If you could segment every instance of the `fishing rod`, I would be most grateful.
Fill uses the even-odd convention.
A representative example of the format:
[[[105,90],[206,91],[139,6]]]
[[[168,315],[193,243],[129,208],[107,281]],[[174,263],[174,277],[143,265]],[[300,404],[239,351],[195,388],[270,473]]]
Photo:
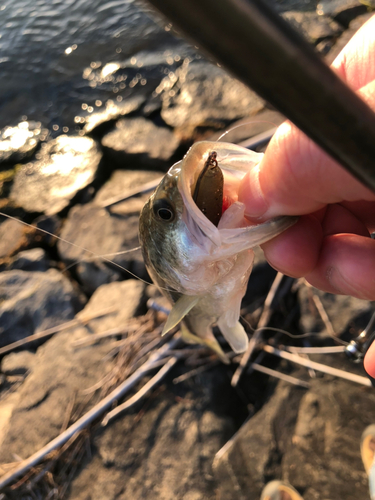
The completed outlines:
[[[164,14],[173,24],[213,57],[236,77],[255,91],[293,122],[307,135],[365,185],[375,192],[375,114],[328,66],[314,48],[263,0],[148,0],[151,4]]]

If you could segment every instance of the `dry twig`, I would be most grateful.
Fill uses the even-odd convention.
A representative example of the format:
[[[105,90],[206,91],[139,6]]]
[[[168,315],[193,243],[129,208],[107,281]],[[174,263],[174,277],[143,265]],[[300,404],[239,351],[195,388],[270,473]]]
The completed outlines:
[[[90,334],[82,338],[77,340],[72,344],[74,347],[81,346],[86,346],[91,345],[95,343],[99,340],[113,336],[116,336],[134,333],[136,331],[140,328],[140,319],[141,318],[137,317],[127,322],[127,324],[121,327],[116,327],[100,333],[94,334]],[[141,325],[147,332],[147,328],[151,327],[151,330],[154,326],[154,320],[151,314],[148,313],[141,319],[146,321]]]
[[[187,380],[192,377],[201,373],[217,365],[222,362],[218,359],[216,359],[204,365],[189,371],[172,380],[174,384],[177,384]]]
[[[309,389],[310,388],[310,384],[309,383],[291,376],[282,373],[264,366],[258,364],[254,362],[250,365],[254,370],[268,375],[298,386]]]
[[[313,293],[312,297],[315,305],[318,311],[320,316],[324,323],[328,333],[331,337],[336,338],[337,338],[337,336],[335,332],[332,324],[325,309],[321,300],[319,296]]]
[[[27,459],[18,464],[15,469],[7,473],[0,478],[0,490],[7,486],[22,475],[26,473],[33,467],[42,461],[47,455],[61,446],[78,433],[84,429],[111,407],[113,403],[123,397],[145,374],[154,369],[156,365],[163,358],[168,355],[168,351],[175,348],[180,339],[174,339],[163,346],[151,355],[149,359],[118,387],[82,417],[78,420],[62,433]]]
[[[331,321],[328,315],[320,298],[317,294],[312,292],[312,298],[315,306],[326,328],[328,335],[338,342],[346,346],[348,344],[342,341],[335,332]],[[305,284],[311,291],[314,288],[305,280]]]
[[[65,329],[84,324],[88,322],[93,319],[103,316],[109,313],[114,311],[113,307],[102,311],[93,313],[90,315],[78,317],[68,322],[62,324],[37,333],[15,342],[5,346],[0,349],[0,356],[14,350],[19,347],[26,345],[36,340],[47,338]]]
[[[240,363],[235,372],[232,378],[231,383],[232,387],[236,387],[241,377],[244,370],[247,365],[254,350],[258,344],[262,333],[261,329],[266,326],[269,321],[273,311],[271,307],[273,301],[276,293],[282,282],[283,274],[278,272],[271,287],[264,303],[263,311],[259,320],[257,328],[250,340],[247,350],[243,356]]]
[[[338,346],[316,347],[303,347],[285,346],[285,350],[297,354],[303,353],[306,354],[328,354],[343,353],[345,350],[345,346]]]
[[[286,359],[295,363],[312,369],[357,383],[364,386],[371,387],[372,385],[369,379],[361,376],[338,369],[319,363],[308,360],[284,350],[280,350],[268,345],[263,347],[265,352],[272,354],[281,358]]]
[[[166,362],[162,368],[158,371],[156,375],[149,380],[136,394],[124,403],[113,410],[106,415],[102,422],[101,426],[106,426],[109,422],[111,420],[117,416],[122,412],[134,405],[162,380],[162,379],[178,361],[178,357],[172,357]]]

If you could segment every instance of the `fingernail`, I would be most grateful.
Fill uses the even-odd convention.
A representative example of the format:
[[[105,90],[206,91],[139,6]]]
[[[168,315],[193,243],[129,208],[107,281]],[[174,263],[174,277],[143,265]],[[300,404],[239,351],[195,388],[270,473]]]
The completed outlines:
[[[239,201],[245,204],[245,215],[250,218],[259,218],[265,214],[269,207],[265,199],[260,185],[259,174],[259,166],[253,168],[250,172],[245,175],[241,182],[239,190]]]

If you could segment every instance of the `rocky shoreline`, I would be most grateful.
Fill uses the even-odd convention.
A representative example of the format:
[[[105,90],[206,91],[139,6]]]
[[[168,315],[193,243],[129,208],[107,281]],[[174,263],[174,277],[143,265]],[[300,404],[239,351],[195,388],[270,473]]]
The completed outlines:
[[[77,118],[77,135],[56,137],[39,123],[25,121],[0,131],[0,211],[32,226],[23,225],[13,218],[0,217],[0,348],[78,318],[75,325],[2,355],[0,381],[0,474],[39,450],[100,400],[102,389],[123,379],[139,355],[139,345],[162,345],[157,328],[165,315],[147,310],[147,301],[158,297],[155,287],[135,279],[128,271],[147,281],[148,276],[138,247],[138,214],[149,194],[145,191],[197,140],[217,136],[233,123],[246,123],[226,137],[235,143],[282,123],[283,117],[223,70],[207,61],[185,59],[160,68],[160,79],[131,77],[144,91],[126,100],[110,100],[96,113],[88,111]],[[287,479],[309,500],[367,498],[367,479],[360,460],[359,441],[362,430],[373,422],[374,389],[299,368],[268,355],[261,362],[309,383],[309,388],[298,387],[257,372],[244,373],[237,387],[230,385],[239,360],[228,366],[220,364],[212,353],[198,349],[175,366],[155,391],[107,426],[92,425],[63,453],[48,456],[41,466],[0,492],[1,499],[62,498],[77,500],[144,498],[163,499],[258,499],[265,482],[277,478]],[[289,283],[285,293],[274,303],[268,325],[289,330],[292,334],[317,333],[305,340],[279,339],[292,345],[334,345],[312,297],[318,297],[328,315],[336,336],[346,341],[360,333],[371,317],[372,303],[317,292],[302,282]],[[284,17],[300,30],[331,61],[370,14],[368,7],[354,0],[315,3],[276,5]],[[244,318],[255,328],[275,275],[259,251],[243,307]],[[343,355],[314,355],[311,359],[364,376],[361,366],[351,364]],[[128,77],[123,69],[115,66],[108,74],[117,86]],[[86,345],[87,337],[114,329],[119,333]],[[138,337],[144,317],[154,326]],[[138,189],[139,193],[115,204],[117,198]],[[136,318],[142,323],[124,333],[123,329]]]

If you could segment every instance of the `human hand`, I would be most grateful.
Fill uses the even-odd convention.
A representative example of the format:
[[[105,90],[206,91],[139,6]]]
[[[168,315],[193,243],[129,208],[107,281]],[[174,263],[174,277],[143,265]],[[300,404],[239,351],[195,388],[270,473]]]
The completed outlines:
[[[270,143],[261,164],[246,175],[241,184],[239,200],[245,203],[247,214],[254,220],[262,221],[278,215],[301,215],[299,221],[291,228],[262,246],[267,259],[274,268],[290,276],[297,277],[304,276],[312,285],[327,292],[354,296],[363,299],[375,300],[375,240],[370,238],[370,233],[375,231],[375,195],[329,157],[294,125],[288,122],[280,126]],[[339,75],[375,111],[375,15],[355,35],[333,63],[333,67]],[[367,371],[375,376],[375,342],[372,354],[369,350],[365,365]]]

